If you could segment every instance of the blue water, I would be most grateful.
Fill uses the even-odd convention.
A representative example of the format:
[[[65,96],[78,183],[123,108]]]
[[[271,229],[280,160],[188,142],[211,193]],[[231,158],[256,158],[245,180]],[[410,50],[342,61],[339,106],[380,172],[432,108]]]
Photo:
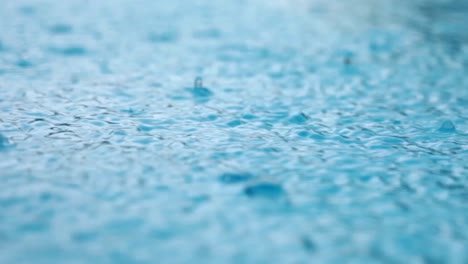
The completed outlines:
[[[390,263],[468,263],[468,30],[468,2],[460,0],[353,0],[349,1],[311,0],[166,1],[136,0],[68,1],[40,0],[0,0],[0,263]]]

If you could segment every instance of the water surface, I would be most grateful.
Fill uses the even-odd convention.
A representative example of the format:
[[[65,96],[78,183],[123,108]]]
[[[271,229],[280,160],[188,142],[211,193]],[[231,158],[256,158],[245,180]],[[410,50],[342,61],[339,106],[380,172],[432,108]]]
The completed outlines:
[[[0,263],[468,263],[468,44],[468,5],[461,1],[354,0],[350,1],[259,1],[184,1],[106,0],[102,1],[0,0]]]

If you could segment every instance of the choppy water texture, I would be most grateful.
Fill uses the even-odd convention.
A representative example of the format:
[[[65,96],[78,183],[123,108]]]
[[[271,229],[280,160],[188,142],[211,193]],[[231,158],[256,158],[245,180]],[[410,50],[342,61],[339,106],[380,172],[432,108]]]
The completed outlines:
[[[466,1],[397,1],[392,0],[312,1],[288,0],[262,1],[162,1],[124,0],[106,1],[0,0],[0,263],[468,263],[468,33],[468,5]]]

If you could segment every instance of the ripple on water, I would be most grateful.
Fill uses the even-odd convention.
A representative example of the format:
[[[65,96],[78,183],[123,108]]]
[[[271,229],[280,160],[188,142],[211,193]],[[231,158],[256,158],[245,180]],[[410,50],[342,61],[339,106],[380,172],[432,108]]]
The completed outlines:
[[[289,119],[289,123],[296,124],[304,124],[309,118],[308,116],[303,113],[301,113],[293,116]]]
[[[449,120],[445,120],[441,125],[438,130],[439,132],[444,133],[454,133],[456,132],[456,128],[454,124]]]
[[[213,92],[209,89],[205,87],[193,87],[191,91],[193,96],[196,98],[207,98],[213,95]]]
[[[316,262],[344,262],[342,253],[359,251],[361,259],[352,258],[350,262],[388,261],[405,263],[409,259],[438,263],[451,262],[468,263],[464,245],[468,244],[467,177],[467,113],[468,53],[461,40],[457,51],[447,51],[438,37],[406,25],[406,19],[429,30],[434,21],[439,32],[456,30],[450,14],[441,17],[451,23],[440,23],[442,8],[431,9],[429,21],[405,8],[416,5],[403,0],[390,7],[392,1],[373,1],[375,17],[359,16],[369,5],[367,0],[339,1],[318,0],[321,10],[309,16],[310,1],[302,1],[305,8],[294,8],[297,1],[282,1],[280,8],[260,0],[246,1],[157,1],[94,1],[92,5],[75,4],[81,1],[23,0],[0,5],[0,248],[0,263],[51,262],[67,262],[69,248],[100,258],[95,262],[126,263],[246,262],[309,263],[312,256]],[[408,243],[405,230],[418,232]],[[28,2],[37,4],[20,12],[19,8]],[[377,16],[379,21],[370,30],[368,23]],[[456,8],[456,19],[467,14]],[[390,9],[399,19],[384,15]],[[434,227],[449,235],[439,237]],[[251,245],[261,245],[261,250],[251,250]],[[342,243],[343,236],[356,243]],[[221,243],[226,250],[212,250]],[[250,235],[238,240],[247,229]],[[374,232],[358,229],[364,225]],[[79,255],[76,262],[87,261]],[[281,246],[282,254],[274,254]]]

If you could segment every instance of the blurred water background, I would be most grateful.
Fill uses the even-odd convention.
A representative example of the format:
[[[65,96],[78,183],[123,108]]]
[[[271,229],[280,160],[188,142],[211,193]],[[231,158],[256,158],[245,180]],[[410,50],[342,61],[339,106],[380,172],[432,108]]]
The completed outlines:
[[[458,0],[357,0],[341,1],[319,0],[158,1],[144,0],[0,0],[0,263],[396,263],[468,263],[468,1]]]

